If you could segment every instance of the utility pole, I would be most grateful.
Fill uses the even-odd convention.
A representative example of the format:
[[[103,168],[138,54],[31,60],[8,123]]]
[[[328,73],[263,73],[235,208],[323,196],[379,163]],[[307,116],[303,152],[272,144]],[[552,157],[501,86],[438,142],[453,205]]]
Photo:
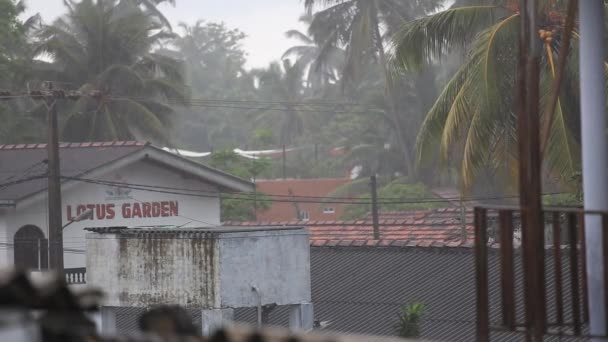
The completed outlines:
[[[61,189],[60,176],[60,158],[59,153],[57,107],[57,96],[54,95],[53,89],[53,85],[50,81],[48,85],[51,94],[45,98],[48,109],[48,141],[47,145],[48,161],[48,184],[49,246],[49,265],[51,269],[62,273],[64,268],[63,255],[63,240],[62,217]]]
[[[373,230],[374,240],[380,240],[380,235],[378,218],[378,214],[377,191],[377,179],[376,175],[372,175],[370,178],[371,191],[372,199],[372,214]]]
[[[287,175],[286,168],[286,147],[284,144],[282,147],[282,166],[283,178],[285,181],[286,177],[286,173]]]
[[[605,175],[608,171],[608,140],[606,136],[604,61],[605,57],[604,30],[604,1],[598,1],[580,0],[579,4],[580,26],[580,61],[582,156],[582,162],[584,201],[585,210],[608,211],[608,179]],[[602,217],[598,215],[585,215],[586,267],[590,329],[590,334],[595,336],[608,335],[606,320],[607,314],[604,275],[606,271],[602,249],[603,234],[608,234],[602,227]],[[592,341],[608,341],[608,339],[598,337]]]

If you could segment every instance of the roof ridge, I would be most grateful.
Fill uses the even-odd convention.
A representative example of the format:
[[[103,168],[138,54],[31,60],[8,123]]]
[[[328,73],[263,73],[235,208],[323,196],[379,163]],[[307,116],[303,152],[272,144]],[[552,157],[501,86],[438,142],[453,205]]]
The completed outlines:
[[[284,178],[276,179],[256,179],[256,182],[278,182],[297,181],[352,181],[351,179],[347,177],[335,178],[327,177],[329,178],[320,177],[322,178],[290,178],[282,179]]]
[[[93,147],[91,148],[100,147],[124,147],[143,146],[150,145],[150,143],[146,141],[128,140],[123,141],[106,141],[84,142],[60,142],[59,145],[60,148],[86,148]],[[47,143],[33,143],[31,144],[0,144],[0,150],[14,150],[37,149],[47,149]]]

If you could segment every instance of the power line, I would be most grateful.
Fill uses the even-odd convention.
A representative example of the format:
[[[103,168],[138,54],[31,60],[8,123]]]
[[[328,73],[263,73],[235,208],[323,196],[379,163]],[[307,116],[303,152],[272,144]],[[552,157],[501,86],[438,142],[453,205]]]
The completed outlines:
[[[257,111],[287,111],[291,110],[300,112],[317,113],[344,114],[368,114],[372,111],[383,110],[379,108],[371,109],[368,111],[339,110],[319,109],[292,108],[291,109],[286,106],[282,107],[270,106],[272,107],[252,106],[248,106],[228,103],[226,104],[217,104],[193,101],[194,100],[181,101],[174,99],[168,99],[166,103],[176,105],[186,105],[190,107],[218,108],[221,109],[233,109]],[[136,101],[141,100],[150,100],[150,98],[120,97],[111,97],[110,100],[121,101],[132,100]]]
[[[364,104],[353,102],[315,101],[276,101],[254,100],[224,99],[202,98],[192,98],[183,100],[175,97],[168,97],[166,102],[219,105],[217,104],[241,105],[271,105],[321,107],[334,107],[338,106],[345,107],[356,107],[371,108]],[[135,97],[104,94],[100,90],[95,90],[87,93],[79,91],[67,90],[39,91],[41,90],[26,92],[13,92],[0,90],[0,100],[8,100],[16,98],[26,98],[41,99],[45,97],[67,98],[76,100],[82,97],[100,98],[103,94],[106,99],[121,100],[150,100],[150,97]]]
[[[76,177],[62,177],[67,179],[85,181],[89,181],[118,187],[122,186],[126,187],[130,186],[164,190],[181,191],[205,194],[209,194],[210,197],[216,197],[218,193],[210,191],[153,185],[133,183],[118,182],[114,181],[98,180]],[[459,197],[449,197],[439,198],[435,197],[417,198],[411,198],[412,201],[422,201],[443,202],[460,200],[469,201],[486,200],[515,199],[519,196],[509,196],[466,198]],[[296,195],[264,194],[268,197],[273,198],[286,198],[298,200],[303,199],[337,200],[341,200],[356,201],[358,203],[364,199],[360,197],[318,196],[300,196]],[[404,201],[403,197],[379,197],[378,200],[382,200],[386,203],[390,201]],[[232,196],[250,198],[253,196],[249,193],[231,192],[226,192]],[[544,196],[564,194],[572,194],[567,192],[556,192],[552,193],[545,193]],[[361,202],[361,204],[366,204],[372,202]],[[328,203],[326,202],[314,202],[317,203]],[[257,194],[263,194],[261,191]]]
[[[109,185],[121,187],[129,189],[187,196],[209,198],[217,198],[218,194],[209,192],[199,193],[195,193],[199,190],[187,190],[178,188],[127,183],[123,183],[90,179],[77,177],[63,177],[61,178],[72,180],[95,184],[108,186]],[[251,194],[230,194],[227,198],[224,194],[224,198],[247,201],[289,203],[304,203],[327,204],[350,204],[369,205],[373,202],[359,199],[354,199],[351,201],[345,201],[335,200],[330,197],[314,197],[323,200],[297,199],[272,199],[273,195],[268,195],[271,200],[254,198]],[[450,199],[427,198],[409,199],[402,199],[391,201],[378,201],[378,204],[411,204],[434,203],[441,203],[450,202]],[[518,198],[518,196],[502,196],[498,197],[486,197],[463,199],[463,201],[496,200],[512,198]],[[569,193],[552,193],[545,195],[565,194]]]

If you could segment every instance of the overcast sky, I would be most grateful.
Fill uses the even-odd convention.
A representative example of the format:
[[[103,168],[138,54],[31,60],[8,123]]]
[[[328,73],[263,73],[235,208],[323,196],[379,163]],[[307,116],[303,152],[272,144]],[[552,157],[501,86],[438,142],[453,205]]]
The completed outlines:
[[[176,0],[176,6],[163,5],[162,10],[173,24],[184,22],[191,24],[200,19],[208,21],[223,22],[230,28],[237,28],[248,34],[243,47],[248,52],[248,67],[262,67],[267,65],[270,61],[278,59],[286,49],[295,43],[285,38],[284,32],[293,28],[303,29],[303,26],[298,23],[298,19],[304,8],[303,0]],[[26,0],[28,7],[28,15],[40,13],[45,21],[49,22],[65,12],[62,0]]]

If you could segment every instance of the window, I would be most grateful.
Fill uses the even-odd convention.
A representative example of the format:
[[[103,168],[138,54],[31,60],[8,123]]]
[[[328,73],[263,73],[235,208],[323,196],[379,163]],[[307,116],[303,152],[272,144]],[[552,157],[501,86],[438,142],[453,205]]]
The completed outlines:
[[[323,213],[326,214],[331,214],[335,213],[335,209],[331,207],[326,207],[323,209]]]
[[[299,215],[299,219],[303,221],[309,221],[309,213],[306,211],[300,211]]]

